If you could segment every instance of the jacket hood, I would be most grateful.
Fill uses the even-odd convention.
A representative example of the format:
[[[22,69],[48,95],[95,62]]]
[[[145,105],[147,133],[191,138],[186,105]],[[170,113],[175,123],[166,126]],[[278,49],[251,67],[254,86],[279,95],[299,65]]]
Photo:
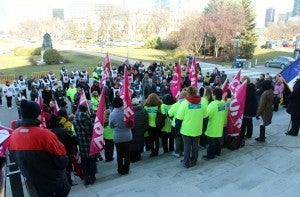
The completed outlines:
[[[193,104],[197,104],[201,101],[201,97],[196,95],[197,96],[188,96],[187,95],[186,100]]]

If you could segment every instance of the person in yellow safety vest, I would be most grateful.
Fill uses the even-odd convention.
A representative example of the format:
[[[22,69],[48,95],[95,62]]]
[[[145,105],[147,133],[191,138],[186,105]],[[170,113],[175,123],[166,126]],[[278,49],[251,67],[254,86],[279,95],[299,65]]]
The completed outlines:
[[[205,107],[201,105],[201,97],[197,95],[197,88],[190,86],[187,89],[188,96],[186,98],[180,105],[176,116],[175,123],[175,131],[180,131],[183,139],[184,145],[184,158],[181,162],[183,167],[188,168],[196,165],[198,157],[198,143],[199,137],[202,133],[203,119],[205,115],[206,109]]]
[[[99,81],[99,75],[97,70],[96,67],[93,71],[92,76],[94,80]]]
[[[212,159],[216,156],[220,156],[221,152],[220,139],[223,135],[223,131],[226,114],[226,104],[222,99],[222,89],[218,87],[216,87],[213,91],[213,95],[214,101],[213,101],[209,104],[207,108],[208,120],[208,125],[205,134],[208,138],[208,142],[207,155],[203,155],[204,160],[205,159]]]
[[[92,110],[95,114],[97,112],[99,103],[100,102],[100,98],[98,93],[97,91],[93,91],[92,94],[91,102],[92,106]]]
[[[183,142],[182,137],[179,131],[177,134],[175,131],[175,115],[176,115],[180,105],[187,95],[187,92],[185,91],[181,91],[178,101],[172,105],[168,112],[168,115],[172,120],[171,126],[172,124],[171,130],[173,137],[174,135],[175,141],[175,150],[173,154],[172,155],[178,158],[182,156],[183,154]]]
[[[166,117],[165,120],[165,124],[161,130],[161,136],[163,149],[164,153],[173,152],[174,150],[174,135],[171,134],[171,119],[168,117]],[[161,104],[160,109],[162,114],[167,114],[169,110],[171,107],[175,102],[173,98],[170,94],[167,94],[162,97],[163,104]]]

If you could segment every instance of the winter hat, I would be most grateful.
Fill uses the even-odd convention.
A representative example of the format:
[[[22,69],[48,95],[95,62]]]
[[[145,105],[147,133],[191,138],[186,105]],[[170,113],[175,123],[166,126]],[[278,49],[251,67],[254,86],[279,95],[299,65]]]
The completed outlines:
[[[87,112],[88,109],[87,106],[83,105],[79,105],[78,109],[79,109],[80,112]]]
[[[115,97],[112,102],[113,107],[116,108],[121,108],[123,105],[123,100],[119,97]]]
[[[26,100],[22,100],[20,105],[21,113],[23,119],[37,119],[41,112],[39,105],[35,102],[30,101]]]

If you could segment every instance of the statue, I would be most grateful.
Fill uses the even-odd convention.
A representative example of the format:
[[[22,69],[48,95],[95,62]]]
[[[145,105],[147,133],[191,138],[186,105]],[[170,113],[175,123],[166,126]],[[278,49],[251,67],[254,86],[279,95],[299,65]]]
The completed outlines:
[[[49,33],[45,33],[43,37],[43,41],[41,53],[41,62],[44,62],[43,55],[46,50],[51,49],[52,49],[52,41],[51,37]]]

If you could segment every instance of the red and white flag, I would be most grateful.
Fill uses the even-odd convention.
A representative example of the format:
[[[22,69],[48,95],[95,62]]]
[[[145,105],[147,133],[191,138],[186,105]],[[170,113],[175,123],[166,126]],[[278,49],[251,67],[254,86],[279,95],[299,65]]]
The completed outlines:
[[[60,109],[56,100],[55,101],[54,106],[52,107],[54,107],[53,111],[54,115],[56,115],[57,117],[58,113],[59,109]]]
[[[236,89],[235,93],[233,94],[232,101],[231,101],[228,113],[227,126],[227,134],[231,135],[234,134],[239,134],[241,128],[244,111],[244,109],[246,97],[247,84],[246,81],[241,85],[239,85]]]
[[[92,155],[99,153],[104,149],[105,143],[103,138],[104,124],[104,120],[105,102],[105,97],[106,87],[105,85],[102,89],[100,97],[100,101],[98,107],[94,124],[92,138],[90,146],[89,154]]]
[[[222,85],[222,99],[223,101],[227,101],[229,87],[229,83],[227,77],[226,79]]]
[[[105,64],[104,68],[106,69],[107,68],[109,72],[111,69],[110,59],[107,51],[105,60]]]
[[[232,81],[229,86],[230,91],[231,89],[232,94],[234,94],[237,88],[240,84],[241,76],[241,69],[240,69]]]
[[[99,83],[100,87],[103,87],[106,83],[106,81],[109,76],[109,72],[108,68],[105,68],[103,75],[100,81],[100,85]]]
[[[6,157],[7,155],[6,156],[9,140],[10,134],[11,134],[13,130],[10,128],[6,127],[2,125],[0,125],[0,157]]]
[[[128,72],[125,66],[124,71],[124,83],[120,93],[120,97],[122,98],[124,103],[123,102],[124,114],[124,123],[127,127],[132,128],[134,128],[134,115],[133,106],[131,100],[130,91],[131,93],[130,86],[130,85],[128,77]]]
[[[87,107],[89,114],[90,112],[88,102],[86,98],[85,93],[83,90],[82,93],[81,93],[77,108],[77,111],[79,111],[79,106],[81,105],[85,105]]]
[[[197,77],[198,79],[197,74],[197,69],[195,57],[193,57],[192,64],[190,70],[189,78],[190,76],[191,86],[192,86],[197,88],[198,86],[197,81],[198,83]]]
[[[37,101],[38,104],[40,108],[41,112],[40,116],[41,122],[40,127],[42,128],[46,128],[46,121],[43,109],[43,101],[41,95],[39,95]]]
[[[172,82],[170,86],[170,91],[173,97],[173,98],[177,100],[179,98],[181,87],[181,66],[179,60],[175,68],[175,72],[173,76]]]

